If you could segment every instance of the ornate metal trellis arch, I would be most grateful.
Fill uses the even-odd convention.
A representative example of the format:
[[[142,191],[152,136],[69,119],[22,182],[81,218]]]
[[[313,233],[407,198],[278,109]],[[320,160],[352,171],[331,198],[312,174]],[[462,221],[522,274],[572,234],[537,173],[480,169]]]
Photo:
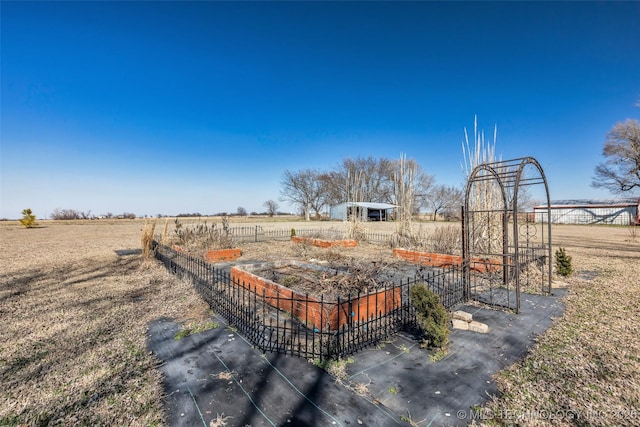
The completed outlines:
[[[532,156],[480,164],[473,169],[467,180],[463,216],[463,250],[466,299],[471,299],[519,311],[521,290],[550,293],[552,273],[551,242],[551,228],[548,222],[537,222],[532,213],[524,212],[518,201],[527,198],[529,186],[543,186],[547,207],[550,211],[549,189],[542,167]]]

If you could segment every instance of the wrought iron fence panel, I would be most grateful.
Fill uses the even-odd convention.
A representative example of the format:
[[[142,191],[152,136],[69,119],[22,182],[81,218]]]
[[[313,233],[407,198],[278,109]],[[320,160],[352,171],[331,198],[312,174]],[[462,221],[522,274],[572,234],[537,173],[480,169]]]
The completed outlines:
[[[419,283],[424,283],[440,296],[442,302],[448,310],[463,300],[462,269],[453,267],[440,272],[426,271],[412,279],[368,293],[359,293],[332,301],[294,293],[285,296],[277,292],[268,295],[263,287],[261,291],[254,285],[232,279],[230,272],[218,268],[203,260],[154,242],[156,257],[176,276],[190,280],[198,292],[213,310],[233,326],[250,342],[264,352],[276,352],[312,359],[335,359],[361,350],[389,338],[400,331],[414,331],[417,326],[416,314],[411,302],[411,288]]]

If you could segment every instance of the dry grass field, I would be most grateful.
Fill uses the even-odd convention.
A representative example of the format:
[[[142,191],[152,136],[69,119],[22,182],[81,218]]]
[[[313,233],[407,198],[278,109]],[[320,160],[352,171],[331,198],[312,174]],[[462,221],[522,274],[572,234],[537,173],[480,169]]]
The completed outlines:
[[[146,324],[162,316],[180,319],[185,325],[205,321],[209,312],[190,285],[177,280],[154,262],[144,262],[138,253],[143,223],[137,220],[55,222],[42,220],[40,228],[24,229],[16,222],[0,222],[0,425],[163,425],[161,377],[155,368],[158,362],[145,348]],[[576,273],[565,281],[569,289],[566,312],[542,337],[526,359],[496,376],[503,395],[484,407],[485,423],[503,425],[639,425],[640,419],[640,241],[625,227],[553,226],[554,247],[563,246],[572,257]],[[261,224],[265,227],[341,227],[340,223],[311,223],[281,222]],[[247,253],[257,257],[261,248],[247,244]],[[392,231],[393,224],[370,225]],[[557,417],[562,414],[579,417],[579,421]],[[293,250],[283,241],[284,253]]]

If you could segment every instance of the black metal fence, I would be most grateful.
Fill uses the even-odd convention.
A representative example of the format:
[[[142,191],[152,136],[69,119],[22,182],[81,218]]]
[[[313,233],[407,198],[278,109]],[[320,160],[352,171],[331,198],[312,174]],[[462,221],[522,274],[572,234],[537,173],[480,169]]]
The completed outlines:
[[[156,257],[173,273],[192,282],[199,293],[212,309],[240,331],[245,338],[263,351],[283,353],[311,359],[325,360],[351,354],[386,339],[400,331],[415,331],[417,326],[416,315],[410,300],[411,288],[419,283],[424,283],[439,295],[444,305],[448,310],[464,300],[464,285],[460,266],[436,270],[428,269],[416,270],[416,277],[370,293],[353,295],[333,301],[295,293],[281,294],[270,294],[254,285],[232,280],[230,272],[218,268],[203,260],[154,242]]]
[[[325,228],[289,228],[265,229],[259,225],[253,226],[241,226],[229,228],[229,232],[238,243],[262,242],[276,240],[280,240],[285,241],[290,239],[294,232],[296,236],[307,237],[330,238],[342,239],[344,235],[344,230]],[[391,241],[392,237],[391,233],[370,232],[366,231],[360,236],[362,239],[372,243],[386,243]]]

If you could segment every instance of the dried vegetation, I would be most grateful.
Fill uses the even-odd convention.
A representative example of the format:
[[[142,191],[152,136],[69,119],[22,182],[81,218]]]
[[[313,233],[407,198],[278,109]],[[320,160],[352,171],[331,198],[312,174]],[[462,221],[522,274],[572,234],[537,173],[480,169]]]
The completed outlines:
[[[145,350],[147,323],[162,316],[193,322],[202,321],[206,311],[191,285],[178,281],[153,262],[144,262],[139,252],[141,223],[59,225],[47,221],[40,229],[27,231],[5,223],[0,228],[1,251],[0,298],[0,377],[0,425],[163,425],[162,393],[160,373],[156,368],[158,361]]]
[[[146,350],[147,323],[162,316],[179,319],[189,328],[197,328],[193,322],[210,323],[210,313],[190,285],[177,280],[154,262],[144,262],[140,252],[142,221],[46,222],[36,229],[26,230],[17,222],[0,223],[0,354],[0,425],[163,425],[162,388],[156,358]],[[553,226],[554,240],[572,256],[575,273],[567,278],[566,313],[540,338],[528,357],[496,376],[502,394],[481,410],[487,415],[487,425],[635,425],[639,416],[629,417],[631,410],[640,408],[640,283],[640,245],[624,227]],[[356,257],[369,261],[390,256],[389,247],[363,243],[356,248],[336,250],[307,248],[306,259],[326,260],[328,264]],[[280,244],[258,243],[243,245],[243,258],[267,261],[294,257],[297,246],[284,241]],[[552,419],[535,416],[535,411],[572,411],[581,419]],[[519,421],[512,418],[529,410],[530,417]],[[221,425],[234,421],[221,415]]]
[[[497,380],[502,394],[483,409],[488,425],[593,425],[598,426],[637,425],[640,405],[640,285],[640,244],[630,242],[623,227],[587,226],[555,226],[554,239],[572,255],[575,272],[571,277],[561,279],[568,284],[569,293],[565,300],[566,312],[538,341],[528,357],[497,375]]]

